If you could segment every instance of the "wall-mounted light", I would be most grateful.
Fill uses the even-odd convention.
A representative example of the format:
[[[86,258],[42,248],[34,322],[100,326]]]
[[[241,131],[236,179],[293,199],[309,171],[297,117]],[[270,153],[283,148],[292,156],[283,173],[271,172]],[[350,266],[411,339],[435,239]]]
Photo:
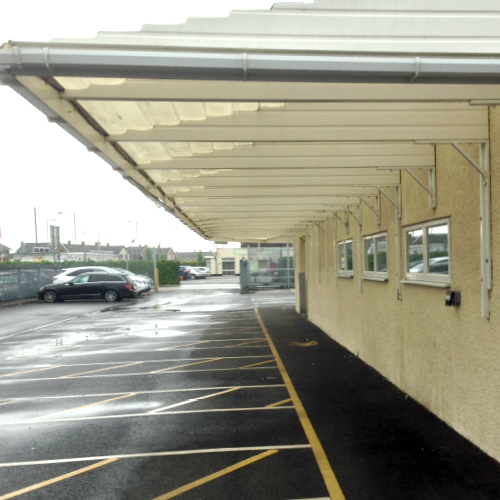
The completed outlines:
[[[445,306],[459,306],[461,302],[461,294],[460,292],[452,291],[451,290],[446,293],[445,300]]]

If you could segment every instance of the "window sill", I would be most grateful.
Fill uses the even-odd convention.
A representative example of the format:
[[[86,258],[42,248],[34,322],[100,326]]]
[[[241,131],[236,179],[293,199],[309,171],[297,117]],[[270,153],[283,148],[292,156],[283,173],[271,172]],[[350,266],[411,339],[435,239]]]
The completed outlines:
[[[366,276],[362,277],[362,280],[370,281],[387,282],[388,282],[388,278],[372,277],[371,277]]]
[[[410,280],[401,280],[400,282],[404,284],[411,284],[415,285],[432,287],[439,288],[450,288],[451,286],[451,282],[432,282],[428,281]]]
[[[335,277],[340,278],[352,279],[354,277],[353,275],[337,274],[336,273]]]

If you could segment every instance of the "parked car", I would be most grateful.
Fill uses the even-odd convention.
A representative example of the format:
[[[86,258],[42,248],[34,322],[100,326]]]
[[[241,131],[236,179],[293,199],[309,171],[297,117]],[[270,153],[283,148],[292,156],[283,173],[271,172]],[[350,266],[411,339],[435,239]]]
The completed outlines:
[[[184,279],[189,279],[193,280],[197,278],[201,278],[202,277],[202,273],[195,268],[190,266],[180,266],[180,270],[179,273],[183,278]]]
[[[111,268],[104,266],[84,266],[82,267],[77,267],[62,269],[62,271],[53,278],[53,284],[61,284],[67,282],[80,275],[85,273],[94,272],[116,272],[118,268]]]
[[[199,277],[204,279],[207,277],[211,276],[211,272],[209,268],[207,267],[193,267],[192,269],[199,271],[200,275]]]
[[[152,288],[149,277],[141,275],[138,275],[128,270],[120,268],[111,268],[110,272],[126,275],[130,277],[135,284],[136,282],[138,295],[148,291]]]
[[[41,287],[38,293],[39,299],[44,301],[50,303],[72,299],[93,298],[103,298],[110,303],[127,297],[134,298],[138,296],[137,286],[129,276],[123,274],[99,272],[92,272],[80,275],[67,282],[59,284],[52,284]]]
[[[193,279],[195,279],[195,277],[191,278],[189,267],[185,266],[180,266],[179,271],[179,275],[182,280]]]
[[[449,274],[449,256],[444,256],[440,257],[433,258],[429,260],[429,273],[442,274]],[[419,262],[412,264],[409,270],[410,273],[423,273],[424,269],[423,261],[419,261]]]

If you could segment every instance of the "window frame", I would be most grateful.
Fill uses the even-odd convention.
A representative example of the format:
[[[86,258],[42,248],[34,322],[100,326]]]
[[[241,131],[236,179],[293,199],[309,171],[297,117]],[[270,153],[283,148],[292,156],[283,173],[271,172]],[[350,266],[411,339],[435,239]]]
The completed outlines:
[[[362,240],[363,256],[363,275],[368,278],[375,278],[381,280],[388,281],[388,266],[389,262],[388,253],[388,235],[387,231],[379,233],[363,236]],[[382,239],[380,238],[384,237],[386,242],[386,257],[387,271],[378,271],[377,251],[377,247],[376,243],[377,239]],[[366,252],[366,241],[370,241],[368,240],[372,240],[373,244],[374,254],[374,271],[369,271],[367,268],[367,258],[368,254]]]
[[[350,277],[354,277],[354,242],[352,238],[336,242],[337,247],[336,250],[336,260],[337,276]],[[344,248],[344,253],[346,261],[346,269],[347,267],[347,243],[352,245],[353,256],[352,263],[352,269],[350,270],[347,269],[343,270],[341,268],[341,264],[340,260],[341,258],[341,254],[340,247],[343,246]]]
[[[404,271],[405,281],[421,283],[432,283],[451,284],[452,279],[451,254],[451,218],[444,218],[442,219],[433,220],[411,225],[404,228]],[[432,273],[427,271],[429,264],[428,230],[434,227],[447,225],[448,231],[448,274]],[[423,264],[423,273],[409,273],[408,232],[421,229],[422,230]]]

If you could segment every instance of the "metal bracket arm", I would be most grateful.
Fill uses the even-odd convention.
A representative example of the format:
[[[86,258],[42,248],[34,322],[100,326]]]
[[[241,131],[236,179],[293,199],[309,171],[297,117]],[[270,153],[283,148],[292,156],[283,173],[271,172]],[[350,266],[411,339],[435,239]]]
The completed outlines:
[[[345,209],[347,213],[351,214],[352,217],[357,221],[360,226],[361,224],[361,220],[355,215],[354,214],[348,207],[349,206],[344,206]]]
[[[429,193],[429,208],[436,208],[436,195],[435,174],[434,169],[429,169],[429,186],[427,186],[408,168],[403,169],[421,186]]]
[[[483,169],[483,168],[474,161],[459,145],[459,144],[455,142],[450,143],[476,170],[480,173],[481,177],[482,175],[483,180],[486,180],[488,175]]]
[[[397,210],[398,218],[401,218],[401,207],[399,203],[398,203],[387,194],[382,187],[378,186],[377,187],[384,196],[395,206]]]
[[[365,204],[376,216],[376,221],[377,225],[381,225],[380,216],[380,200],[379,196],[375,196],[376,200],[375,199],[376,204],[376,208],[374,208],[362,197],[360,197],[361,202]]]

